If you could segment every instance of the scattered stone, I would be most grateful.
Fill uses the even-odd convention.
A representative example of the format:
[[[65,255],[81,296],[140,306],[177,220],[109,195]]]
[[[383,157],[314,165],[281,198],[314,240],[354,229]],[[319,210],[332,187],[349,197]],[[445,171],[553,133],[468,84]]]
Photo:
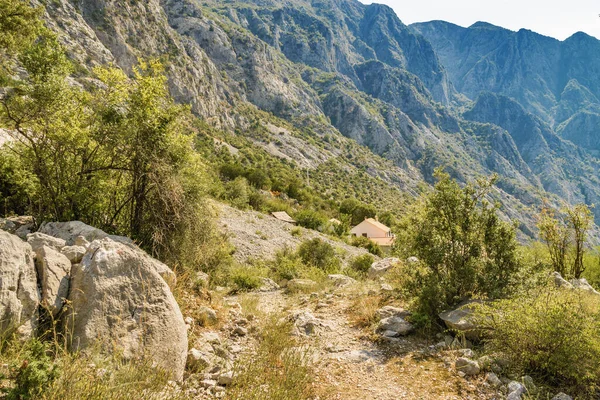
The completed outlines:
[[[339,288],[344,287],[346,287],[352,285],[356,283],[356,280],[348,276],[341,274],[330,274],[332,275],[328,275],[328,279],[332,281],[334,285],[335,286]]]
[[[461,355],[463,357],[471,359],[475,358],[475,354],[473,350],[469,348],[463,348],[465,349],[460,349],[459,352]]]
[[[308,291],[316,287],[317,283],[311,280],[307,279],[291,279],[287,284],[287,288],[288,290],[293,292],[298,291]]]
[[[202,306],[198,311],[198,323],[202,326],[208,326],[216,324],[218,320],[217,314],[215,310],[206,306]]]
[[[259,289],[260,292],[270,292],[275,291],[280,289],[279,285],[276,282],[269,278],[261,278],[262,284],[260,288]]]
[[[554,281],[557,287],[562,288],[571,288],[574,286],[573,285],[563,278],[559,272],[555,271],[550,275],[554,278]]]
[[[472,300],[463,303],[455,309],[441,313],[439,316],[445,323],[448,328],[462,334],[467,338],[472,340],[476,340],[480,339],[482,333],[480,328],[476,323],[474,313],[474,306],[482,302],[477,300]]]
[[[231,384],[233,380],[233,372],[231,371],[226,372],[226,373],[219,375],[218,380],[218,384],[220,385],[227,386]]]
[[[396,316],[382,319],[379,323],[377,331],[383,332],[387,332],[391,331],[395,333],[394,335],[385,335],[391,337],[400,336],[404,336],[410,333],[414,329],[413,325],[403,319],[403,318]]]
[[[72,266],[68,258],[53,248],[43,245],[36,250],[36,259],[35,263],[41,288],[41,303],[55,318],[62,308],[69,293],[70,277]]]
[[[201,287],[206,288],[208,287],[210,279],[210,277],[208,274],[201,271],[197,271],[199,272],[196,272],[195,280],[194,282]]]
[[[384,275],[388,270],[397,265],[401,261],[397,258],[386,258],[379,261],[374,262],[371,266],[368,272],[368,276],[370,279],[374,279]]]
[[[234,329],[233,334],[234,334],[238,336],[245,336],[248,334],[248,330],[246,328],[239,326]]]
[[[537,388],[531,376],[526,375],[521,378],[521,381],[526,390],[527,393],[534,393],[538,389]]]
[[[410,316],[410,312],[405,310],[402,308],[390,306],[385,306],[376,311],[379,316],[381,320],[382,319],[390,317],[395,317],[406,318]]]
[[[414,264],[419,263],[419,259],[417,257],[413,256],[412,256],[407,259],[407,263],[412,264]]]
[[[185,318],[184,321],[186,325],[193,325],[194,321],[193,318],[188,316],[188,317]]]
[[[507,400],[517,400],[521,399],[521,397],[526,391],[526,390],[525,386],[520,383],[515,381],[511,381],[508,385],[508,393]]]
[[[492,357],[486,355],[481,357],[477,360],[480,366],[480,367],[483,371],[487,371],[491,369],[496,364],[493,359]]]
[[[570,396],[566,394],[561,392],[552,398],[552,400],[572,400],[574,399]]]
[[[455,365],[456,369],[463,372],[468,376],[476,375],[480,373],[480,368],[477,362],[463,357],[456,359]]]
[[[209,379],[205,379],[200,382],[200,384],[202,387],[207,389],[215,387],[217,385],[217,381],[215,380]]]
[[[381,283],[380,290],[382,292],[391,292],[393,291],[393,287],[390,284],[384,283],[382,285]]]
[[[188,351],[187,356],[187,365],[191,370],[196,371],[200,371],[209,366],[211,361],[207,355],[201,351],[195,348],[193,348]]]
[[[287,318],[294,323],[296,334],[308,336],[312,335],[317,334],[319,329],[327,327],[327,325],[321,320],[315,317],[313,314],[306,310],[292,312]]]
[[[151,356],[157,365],[171,372],[175,380],[182,380],[188,351],[187,329],[179,307],[175,299],[157,266],[168,267],[139,250],[128,245],[106,238],[91,243],[81,264],[75,264],[71,270],[69,315],[65,318],[67,331],[72,334],[71,350],[78,351],[102,345],[104,350],[111,352],[119,351],[125,359],[132,359],[147,354]]]
[[[38,320],[39,293],[37,287],[37,280],[31,246],[20,239],[16,236],[4,231],[0,231],[0,329],[5,334],[10,334],[14,328],[20,339],[26,339],[31,337],[37,328]]]
[[[219,334],[216,332],[206,332],[204,333],[203,333],[200,339],[205,342],[207,343],[220,345],[222,343]]]
[[[57,251],[59,251],[66,245],[64,240],[47,235],[39,232],[27,234],[27,241],[31,246],[34,252],[36,252],[44,246],[49,247]]]
[[[501,387],[502,386],[502,382],[495,373],[491,372],[490,374],[489,372],[486,378],[487,383],[491,385],[492,387],[497,388]]]
[[[80,263],[87,250],[86,247],[74,245],[75,246],[66,246],[61,249],[61,253],[67,257],[71,263]]]

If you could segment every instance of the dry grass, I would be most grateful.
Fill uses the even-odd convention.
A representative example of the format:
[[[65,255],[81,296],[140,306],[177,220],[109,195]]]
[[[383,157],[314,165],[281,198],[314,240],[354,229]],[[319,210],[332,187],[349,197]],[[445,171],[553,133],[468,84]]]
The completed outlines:
[[[310,349],[297,341],[291,334],[291,324],[284,322],[279,318],[273,316],[267,319],[261,329],[256,349],[237,361],[234,371],[234,383],[228,391],[228,400],[252,400],[259,399],[282,400],[293,400],[313,399],[315,394],[313,384],[314,373]]]
[[[380,320],[376,310],[380,309],[383,305],[384,299],[379,295],[367,295],[365,296],[360,296],[354,299],[347,311],[350,323],[355,327],[363,328],[367,328],[372,326]]]

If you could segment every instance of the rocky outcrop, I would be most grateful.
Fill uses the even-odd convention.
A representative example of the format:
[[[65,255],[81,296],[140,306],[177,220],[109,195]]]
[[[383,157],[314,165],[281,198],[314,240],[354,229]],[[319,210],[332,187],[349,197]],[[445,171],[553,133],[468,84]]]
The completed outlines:
[[[69,293],[69,284],[71,269],[71,263],[69,259],[58,251],[50,247],[44,245],[36,250],[36,260],[35,262],[38,276],[38,280],[41,288],[41,305],[45,308],[55,317],[59,314]]]
[[[77,238],[80,237],[84,238],[90,242],[98,239],[102,239],[107,237],[115,241],[123,243],[133,243],[130,239],[122,236],[110,235],[103,231],[79,221],[71,221],[67,222],[51,222],[42,224],[37,234],[41,233],[52,237],[61,239],[68,245],[74,245]]]
[[[142,256],[140,252],[127,245],[106,238],[92,242],[81,264],[74,265],[72,272],[69,314],[66,319],[66,330],[70,338],[69,343],[72,350],[84,350],[100,342],[110,350],[112,346],[126,358],[150,356],[162,367],[171,372],[174,378],[178,380],[182,379],[187,353],[187,332],[183,317],[169,287],[160,274],[151,258]]]
[[[383,276],[389,270],[400,263],[400,259],[391,257],[392,258],[386,258],[382,260],[374,262],[371,266],[368,272],[368,276],[371,280]]]
[[[464,302],[454,309],[449,311],[444,312],[439,315],[440,319],[444,322],[449,329],[459,334],[463,334],[465,338],[472,340],[477,340],[481,338],[482,332],[481,327],[478,325],[474,310],[477,304],[482,302],[475,300],[474,300]]]
[[[25,339],[30,337],[34,334],[38,324],[38,313],[39,297],[36,274],[31,246],[20,239],[16,236],[0,230],[0,332],[4,338],[15,331],[20,338]]]

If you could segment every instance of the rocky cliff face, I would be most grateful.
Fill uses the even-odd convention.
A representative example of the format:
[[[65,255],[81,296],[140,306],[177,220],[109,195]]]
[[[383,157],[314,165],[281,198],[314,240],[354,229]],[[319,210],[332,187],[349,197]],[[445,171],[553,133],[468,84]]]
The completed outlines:
[[[597,93],[600,86],[582,66],[594,59],[596,43],[580,34],[562,43],[527,31],[516,33],[482,23],[466,29],[442,22],[406,27],[389,7],[350,0],[243,0],[235,1],[157,0],[124,3],[110,0],[78,1],[59,0],[48,3],[46,19],[57,32],[78,64],[78,79],[86,79],[92,66],[113,62],[129,72],[139,57],[160,57],[167,67],[170,89],[177,101],[190,104],[196,114],[214,128],[243,135],[275,157],[282,157],[324,175],[333,170],[352,174],[366,171],[374,186],[380,181],[413,194],[419,182],[433,182],[432,173],[440,165],[462,182],[482,174],[500,173],[501,179],[496,199],[503,202],[507,216],[521,220],[527,233],[532,233],[534,211],[528,207],[539,203],[543,191],[573,201],[592,201],[600,191],[600,183],[595,179],[597,143],[589,133],[579,134],[582,127],[593,131],[599,106]],[[477,98],[483,90],[514,97],[523,107],[500,98]],[[370,149],[366,153],[357,143]]]

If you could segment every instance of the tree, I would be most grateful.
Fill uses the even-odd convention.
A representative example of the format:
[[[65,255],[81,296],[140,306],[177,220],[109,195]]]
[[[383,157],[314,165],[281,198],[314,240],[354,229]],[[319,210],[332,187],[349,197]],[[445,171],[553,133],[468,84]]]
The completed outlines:
[[[496,297],[505,293],[513,273],[517,271],[520,265],[517,256],[515,234],[516,226],[501,220],[497,213],[499,205],[491,203],[486,199],[497,178],[480,179],[461,188],[449,175],[438,170],[435,175],[438,181],[432,193],[424,196],[421,200],[402,221],[395,251],[403,256],[417,256],[422,262],[422,268],[416,268],[410,271],[410,290],[416,291],[419,310],[435,318],[439,312],[474,296]]]
[[[559,272],[565,278],[580,278],[585,269],[584,263],[585,247],[585,243],[587,239],[587,234],[591,226],[593,219],[590,209],[585,204],[579,204],[574,206],[566,206],[558,213],[546,206],[543,208],[538,220],[538,227],[541,239],[545,242],[549,252],[552,265],[555,271]]]
[[[374,206],[365,204],[353,198],[343,200],[340,206],[340,213],[345,214],[351,216],[351,225],[358,225],[367,218],[374,218],[378,212]]]

